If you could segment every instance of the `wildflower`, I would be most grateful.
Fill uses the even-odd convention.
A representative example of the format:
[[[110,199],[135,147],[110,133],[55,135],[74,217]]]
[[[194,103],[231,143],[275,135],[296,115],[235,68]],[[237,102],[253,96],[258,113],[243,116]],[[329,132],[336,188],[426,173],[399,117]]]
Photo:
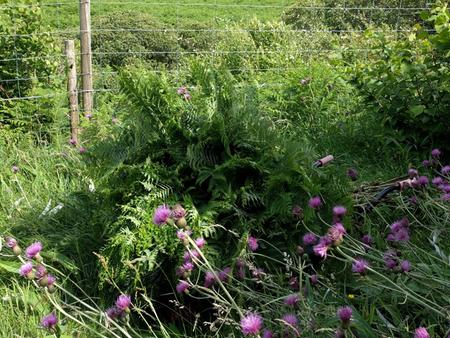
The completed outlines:
[[[298,290],[299,288],[298,278],[296,276],[292,276],[292,278],[291,276],[288,282],[289,286],[294,290]]]
[[[306,245],[312,245],[316,243],[318,239],[318,238],[314,233],[308,232],[310,233],[306,233],[303,237],[303,244]]]
[[[397,266],[397,262],[393,259],[388,257],[385,257],[384,260],[385,266],[388,270],[392,270]]]
[[[54,285],[55,281],[56,283],[56,277],[50,274],[47,275],[47,279],[48,283],[47,286],[51,286]]]
[[[263,320],[261,316],[255,313],[251,313],[246,316],[242,318],[240,322],[241,330],[244,336],[254,335],[258,335],[262,328],[262,326]]]
[[[35,268],[35,277],[38,279],[43,278],[47,273],[46,267],[41,264],[37,264]]]
[[[418,200],[416,196],[411,196],[409,199],[409,203],[412,205],[416,205],[418,204]]]
[[[422,163],[423,166],[427,168],[428,167],[432,164],[431,163],[429,160],[423,160]]]
[[[182,265],[182,269],[187,272],[191,272],[194,268],[194,267],[193,263],[189,262],[187,262]]]
[[[445,183],[445,184],[440,185],[439,188],[445,193],[450,193],[450,184]]]
[[[348,306],[344,306],[344,307],[339,308],[337,312],[338,319],[341,321],[343,327],[347,327],[351,320],[352,316],[352,308]]]
[[[347,175],[352,181],[356,181],[358,177],[358,172],[353,168],[349,168],[347,171]]]
[[[82,154],[86,153],[87,149],[84,147],[80,147],[79,149],[79,153]]]
[[[255,251],[257,250],[259,245],[258,246],[258,241],[255,237],[251,236],[249,236],[248,239],[248,246],[251,251]]]
[[[181,294],[186,292],[189,288],[189,283],[183,280],[182,280],[177,284],[176,289],[176,291]]]
[[[206,243],[207,242],[203,239],[205,238],[197,238],[195,241],[195,243],[199,249],[203,248]]]
[[[297,328],[298,322],[298,320],[295,314],[285,314],[282,318],[283,322],[288,326],[295,328]]]
[[[435,158],[439,158],[441,154],[442,154],[440,150],[436,148],[437,149],[433,149],[431,152],[432,157]]]
[[[414,334],[414,338],[430,338],[430,336],[427,330],[423,327],[420,327],[416,329]]]
[[[33,274],[32,269],[33,271],[33,266],[31,262],[28,262],[24,264],[19,268],[19,271],[20,275],[29,279],[31,279],[33,278]]]
[[[6,237],[6,246],[12,249],[13,253],[17,256],[19,256],[20,255],[22,251],[16,239],[12,237]]]
[[[402,271],[405,272],[409,272],[411,268],[411,265],[409,261],[407,260],[405,260],[401,262],[400,266]]]
[[[179,218],[184,218],[186,214],[186,210],[179,204],[177,204],[172,208],[171,215],[175,220],[181,219]]]
[[[314,274],[310,276],[310,281],[312,285],[314,285],[318,284],[318,275],[316,274]]]
[[[432,184],[436,186],[439,186],[444,183],[444,180],[439,176],[435,177],[432,180]]]
[[[123,311],[128,311],[131,304],[131,296],[127,295],[120,295],[117,299],[115,304],[117,308]]]
[[[27,258],[31,259],[34,258],[39,261],[41,260],[40,253],[42,249],[42,245],[41,242],[35,242],[30,245],[30,246],[26,248],[25,253],[27,257]]]
[[[219,276],[219,280],[223,282],[227,282],[229,280],[231,272],[231,267],[225,267],[223,270],[219,271],[218,276]]]
[[[72,137],[69,141],[70,144],[72,145],[76,145],[77,143],[78,142],[74,139]]]
[[[446,202],[449,201],[450,201],[450,193],[447,193],[441,196],[441,198],[442,200]]]
[[[370,247],[371,247],[373,243],[373,239],[369,234],[365,234],[361,239],[361,240],[365,246]]]
[[[411,168],[408,170],[408,174],[410,178],[413,178],[418,176],[418,170],[414,169],[415,168]]]
[[[191,250],[193,251],[189,251],[190,258],[193,259],[199,259],[200,255],[200,252],[197,250]]]
[[[166,223],[169,219],[171,214],[171,211],[169,207],[165,205],[160,205],[155,211],[154,215],[153,216],[153,222],[157,225],[159,226]]]
[[[359,258],[354,261],[352,265],[352,271],[356,273],[362,274],[366,273],[367,269],[369,265],[367,261],[361,258]]]
[[[337,223],[331,227],[328,231],[328,237],[335,246],[339,245],[343,240],[343,235],[347,232],[341,223]]]
[[[299,205],[295,205],[292,209],[292,215],[297,218],[301,218],[303,215],[303,207],[302,209]]]
[[[429,184],[429,180],[427,176],[421,176],[419,177],[418,177],[417,181],[419,185],[424,186],[428,185]]]
[[[256,278],[261,279],[264,275],[265,274],[264,269],[260,268],[255,268],[257,269],[253,269],[252,272],[253,277]]]
[[[120,316],[122,312],[122,311],[115,306],[108,308],[105,312],[106,316],[112,320],[113,320]]]
[[[345,334],[343,330],[341,329],[337,329],[335,332],[335,338],[345,338]]]
[[[400,242],[407,242],[409,239],[409,231],[408,227],[409,225],[409,221],[405,218],[403,219],[395,222],[390,226],[391,230],[390,234],[387,236],[387,240],[391,241]]]
[[[190,93],[186,92],[183,96],[186,101],[189,101],[192,97]]]
[[[267,329],[265,329],[263,333],[262,338],[273,338],[273,334],[272,331],[271,331]]]
[[[311,79],[312,78],[305,78],[300,80],[300,84],[305,86],[306,85],[310,83]]]
[[[398,230],[394,235],[393,241],[400,242],[405,242],[409,241],[410,236],[407,228],[402,228]]]
[[[216,281],[214,273],[210,271],[208,271],[205,273],[204,286],[204,287],[209,288],[214,285],[215,281]]]
[[[316,197],[312,197],[309,201],[309,206],[313,209],[318,209],[322,206],[322,202],[320,197],[318,196],[314,196]]]
[[[182,86],[177,89],[177,94],[180,95],[184,95],[186,93],[187,89],[185,86]]]
[[[244,279],[245,275],[245,266],[244,262],[241,258],[237,258],[236,263],[237,270],[236,271],[237,278],[242,279]]]
[[[20,168],[18,166],[14,165],[13,165],[11,169],[13,173],[13,174],[17,174],[20,170]]]
[[[446,176],[447,175],[450,173],[450,165],[448,165],[444,166],[441,170],[441,173]]]
[[[188,238],[192,233],[192,231],[188,230],[178,230],[177,232],[177,236],[186,246],[188,243]]]
[[[284,300],[284,304],[290,306],[295,306],[299,301],[300,300],[298,295],[296,294],[293,294],[286,296]]]
[[[86,116],[85,117],[90,120],[92,119],[93,115],[89,113],[88,113],[84,115]]]
[[[50,313],[50,314],[42,318],[41,322],[41,326],[47,329],[51,329],[56,326],[56,325],[58,321],[56,316],[54,313]]]
[[[314,253],[318,256],[326,258],[328,249],[329,249],[329,246],[323,243],[318,243],[320,244],[315,245],[313,249]]]
[[[333,214],[334,222],[338,222],[342,220],[342,219],[345,215],[347,211],[345,207],[343,206],[335,206],[333,209]]]

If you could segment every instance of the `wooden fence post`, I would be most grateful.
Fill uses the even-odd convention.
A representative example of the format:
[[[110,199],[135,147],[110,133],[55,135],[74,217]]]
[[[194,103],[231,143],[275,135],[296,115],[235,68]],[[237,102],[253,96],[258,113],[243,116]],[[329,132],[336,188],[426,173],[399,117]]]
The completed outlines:
[[[78,106],[77,83],[76,63],[75,54],[74,40],[65,40],[65,53],[67,61],[67,86],[69,102],[70,113],[71,133],[71,143],[75,145],[79,143],[79,115]]]
[[[93,94],[92,71],[92,63],[91,40],[90,4],[90,0],[80,0],[80,35],[81,57],[82,96],[83,102],[83,109],[85,114],[91,114],[93,106]]]

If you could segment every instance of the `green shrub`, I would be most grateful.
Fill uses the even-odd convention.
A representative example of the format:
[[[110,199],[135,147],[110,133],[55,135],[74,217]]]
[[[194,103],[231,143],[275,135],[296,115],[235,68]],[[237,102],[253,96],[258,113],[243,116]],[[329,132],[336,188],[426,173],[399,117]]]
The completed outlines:
[[[93,28],[92,39],[92,48],[95,62],[101,65],[107,65],[116,67],[124,65],[135,59],[150,62],[158,62],[168,64],[175,62],[179,57],[178,53],[180,50],[178,43],[177,35],[172,28],[163,24],[152,16],[140,12],[126,11],[119,14],[116,12],[106,15],[97,17]]]
[[[436,142],[448,149],[448,144],[441,143],[448,135],[448,131],[450,127],[450,69],[448,65],[450,45],[449,24],[449,10],[444,6],[434,8],[431,14],[424,17],[430,22],[435,24],[436,34],[429,34],[419,28],[406,39],[399,41],[388,39],[382,34],[369,35],[369,39],[374,43],[374,49],[367,61],[362,60],[349,70],[354,76],[354,80],[364,97],[367,105],[382,121],[385,125],[402,134],[397,139],[407,139],[418,145]]]
[[[394,28],[399,27],[412,27],[418,20],[418,14],[419,10],[413,9],[424,5],[415,0],[405,0],[400,2],[396,0],[383,0],[379,1],[363,0],[301,0],[287,9],[282,17],[284,21],[298,29],[316,29],[339,30],[358,30],[367,28],[369,25],[380,26],[384,24]]]

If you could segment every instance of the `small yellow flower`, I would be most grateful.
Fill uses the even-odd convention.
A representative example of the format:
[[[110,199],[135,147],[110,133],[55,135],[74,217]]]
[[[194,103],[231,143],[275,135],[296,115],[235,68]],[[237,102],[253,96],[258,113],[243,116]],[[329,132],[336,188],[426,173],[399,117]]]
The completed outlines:
[[[353,300],[355,297],[355,295],[353,294],[349,294],[347,295],[348,299]]]

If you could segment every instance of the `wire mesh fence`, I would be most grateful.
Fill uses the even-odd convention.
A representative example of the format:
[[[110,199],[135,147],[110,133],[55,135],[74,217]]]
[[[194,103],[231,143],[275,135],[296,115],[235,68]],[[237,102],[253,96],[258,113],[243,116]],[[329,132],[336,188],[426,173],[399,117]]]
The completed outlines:
[[[287,62],[257,66],[243,62],[229,65],[229,71],[242,73],[275,72],[280,74],[294,70],[298,59],[326,57],[334,53],[352,53],[362,58],[373,50],[373,46],[356,45],[351,47],[338,42],[362,34],[373,24],[372,32],[386,30],[379,22],[386,22],[390,25],[389,34],[404,34],[412,31],[414,24],[420,22],[419,13],[432,5],[426,1],[391,0],[379,1],[339,1],[335,4],[324,1],[252,0],[170,1],[163,2],[147,1],[122,1],[92,0],[91,5],[91,22],[94,93],[116,92],[118,88],[116,78],[120,68],[131,60],[145,61],[151,71],[179,74],[184,66],[182,59],[187,57],[208,58],[213,61],[225,57],[240,57],[253,58],[284,53]],[[7,1],[0,4],[0,21],[2,25],[0,32],[0,107],[16,101],[30,100],[37,101],[50,98],[67,96],[66,87],[65,57],[63,50],[63,41],[68,38],[79,39],[79,1],[45,1]],[[280,34],[288,38],[295,38],[302,43],[285,46],[278,44],[262,46],[247,44],[249,36],[259,41],[269,34]],[[237,35],[234,43],[241,41],[241,45],[231,46],[218,42]],[[314,39],[319,35],[329,37],[330,43],[313,44]],[[28,24],[27,20],[37,13],[39,17],[38,23]],[[85,74],[78,69],[78,84]],[[322,26],[315,23],[324,20],[332,21]],[[261,83],[260,86],[276,86],[276,83]],[[283,20],[286,24],[264,24]],[[75,56],[79,58],[84,54],[78,51]],[[353,25],[344,25],[351,21]]]

